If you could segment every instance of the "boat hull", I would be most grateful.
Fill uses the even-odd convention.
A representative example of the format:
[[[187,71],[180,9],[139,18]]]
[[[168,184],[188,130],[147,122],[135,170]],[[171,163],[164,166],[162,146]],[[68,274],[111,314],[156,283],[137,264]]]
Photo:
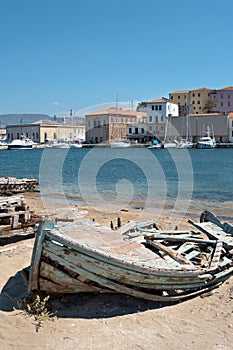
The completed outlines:
[[[43,291],[50,294],[56,294],[84,292],[94,292],[99,291],[124,293],[133,296],[156,301],[179,300],[203,291],[209,288],[216,286],[228,278],[233,272],[233,265],[226,269],[215,268],[200,269],[188,262],[184,264],[180,264],[176,261],[172,263],[165,263],[160,257],[156,263],[156,256],[150,260],[150,254],[147,259],[134,259],[135,253],[146,248],[136,242],[131,242],[125,243],[114,249],[107,249],[92,247],[87,244],[78,242],[68,237],[64,236],[55,228],[49,227],[48,223],[42,221],[37,232],[33,253],[30,271],[29,286],[29,292],[39,290]],[[184,257],[177,253],[176,259],[184,260]],[[209,241],[210,245],[216,244],[216,241]],[[206,244],[209,242],[201,240],[201,244]],[[158,246],[159,243],[153,243]]]

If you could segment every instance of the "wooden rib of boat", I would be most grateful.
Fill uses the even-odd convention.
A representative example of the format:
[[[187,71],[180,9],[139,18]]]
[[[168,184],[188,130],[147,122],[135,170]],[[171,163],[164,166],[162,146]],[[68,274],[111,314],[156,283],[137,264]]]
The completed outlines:
[[[85,221],[77,223],[72,223],[58,228],[48,221],[42,220],[39,225],[36,235],[29,275],[29,292],[42,291],[51,294],[57,294],[84,292],[115,292],[127,294],[136,297],[157,301],[175,301],[194,296],[218,286],[231,276],[233,272],[233,225],[223,223],[210,212],[205,212],[201,216],[203,222],[197,223],[190,221],[199,231],[161,231],[156,229],[153,222],[141,223],[130,223],[116,231],[101,227],[96,224],[89,224]]]

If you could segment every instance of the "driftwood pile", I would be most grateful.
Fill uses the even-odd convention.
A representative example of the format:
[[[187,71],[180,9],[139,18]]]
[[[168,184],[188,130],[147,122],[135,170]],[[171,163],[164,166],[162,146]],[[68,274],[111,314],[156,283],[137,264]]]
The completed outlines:
[[[34,229],[35,225],[40,218],[30,211],[28,206],[26,204],[23,196],[11,196],[9,197],[0,197],[0,246],[26,239],[34,237],[35,234]]]
[[[30,222],[30,213],[29,208],[27,208],[26,204],[23,197],[21,196],[13,196],[11,197],[4,197],[0,198],[0,226],[5,225],[9,226],[9,229],[16,229],[21,227],[29,222]]]
[[[32,178],[26,178],[18,179],[14,177],[0,177],[0,195],[17,194],[15,193],[30,192],[37,191],[38,189],[38,182],[36,179]]]

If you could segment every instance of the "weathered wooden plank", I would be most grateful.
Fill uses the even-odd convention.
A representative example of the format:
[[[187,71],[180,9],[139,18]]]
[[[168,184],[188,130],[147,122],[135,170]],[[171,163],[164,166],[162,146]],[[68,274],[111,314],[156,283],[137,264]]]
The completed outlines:
[[[190,260],[198,256],[199,254],[200,256],[200,251],[194,250],[189,253],[185,255],[186,259]]]
[[[166,253],[173,259],[179,263],[182,264],[191,264],[189,260],[184,257],[176,251],[170,248],[169,248],[158,242],[153,241],[149,240],[147,240],[147,244],[148,244],[153,247],[158,249]]]
[[[44,233],[45,221],[46,220],[41,220],[36,234],[31,261],[28,288],[29,293],[35,290],[39,290],[39,286],[38,282],[39,276],[39,271],[40,261],[43,243],[45,231]]]
[[[176,236],[164,235],[160,234],[158,235],[153,234],[155,235],[145,235],[145,239],[156,240],[176,241],[187,242],[199,243],[204,244],[216,244],[216,240],[209,240],[199,238],[191,237],[184,237]]]
[[[216,269],[220,261],[222,250],[223,245],[222,241],[219,240],[216,245],[213,255],[213,256],[210,263],[210,270],[215,269]]]
[[[220,227],[223,231],[232,235],[233,235],[233,225],[229,223],[224,222],[222,223],[218,217],[213,213],[209,211],[205,210],[201,215],[200,220],[202,222],[210,222]]]
[[[79,292],[97,292],[103,289],[95,286],[89,285],[83,282],[76,278],[73,278],[66,273],[62,271],[61,271],[55,267],[48,264],[49,263],[41,262],[40,271],[40,278],[45,279],[44,284],[46,287],[48,292],[49,285],[51,288],[52,284],[56,289],[54,287],[53,292],[56,292],[72,293]],[[42,289],[40,284],[40,290]],[[51,282],[51,287],[50,285]]]
[[[161,234],[164,235],[162,234],[169,235],[176,235],[174,236],[181,235],[192,235],[193,233],[193,232],[185,230],[170,230],[172,231],[164,230],[156,230],[156,232],[153,230],[145,229],[143,230],[139,230],[142,232],[153,234],[153,233],[157,235]]]
[[[219,227],[214,224],[210,222],[197,223],[192,221],[193,220],[189,220],[190,223],[197,228],[208,235],[211,239],[215,239],[217,240],[219,239],[229,246],[229,248],[230,250],[233,246],[233,238],[231,235],[227,236],[226,232]]]
[[[184,242],[176,251],[180,254],[188,252],[191,248],[192,250],[194,245],[188,242]]]

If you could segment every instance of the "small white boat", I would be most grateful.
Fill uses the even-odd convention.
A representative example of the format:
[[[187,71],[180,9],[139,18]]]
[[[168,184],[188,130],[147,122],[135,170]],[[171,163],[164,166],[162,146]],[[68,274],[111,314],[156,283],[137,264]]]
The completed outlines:
[[[31,139],[27,138],[23,138],[14,140],[9,144],[8,143],[8,148],[9,150],[14,149],[32,149],[36,144]]]
[[[215,139],[213,130],[210,130],[210,127],[208,126],[204,137],[203,135],[197,142],[197,148],[202,149],[212,149],[216,147],[216,141]]]
[[[166,148],[177,148],[177,141],[173,140],[175,141],[168,141],[164,143],[163,147]]]
[[[177,148],[180,149],[189,149],[193,147],[193,143],[190,141],[186,139],[182,139],[177,145]]]
[[[161,148],[161,144],[159,142],[158,144],[154,144],[147,147],[149,149],[160,149]]]
[[[122,140],[119,140],[121,141],[110,142],[110,148],[125,148],[130,146],[130,142]]]

